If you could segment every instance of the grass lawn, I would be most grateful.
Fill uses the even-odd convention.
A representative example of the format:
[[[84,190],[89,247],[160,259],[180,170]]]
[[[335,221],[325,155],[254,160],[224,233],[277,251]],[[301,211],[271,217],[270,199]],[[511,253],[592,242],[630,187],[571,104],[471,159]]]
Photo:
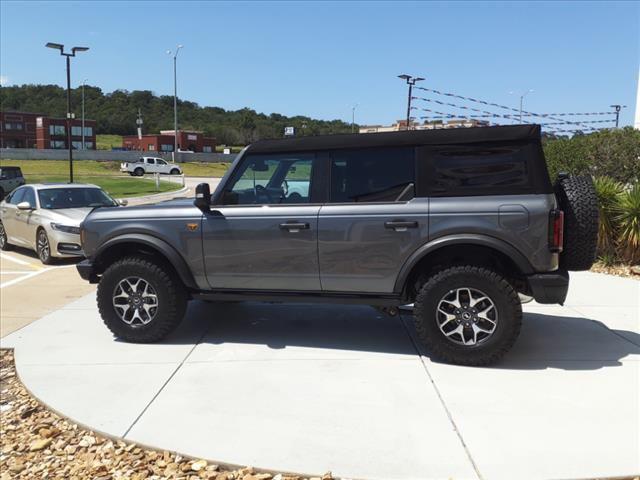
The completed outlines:
[[[117,198],[132,197],[147,195],[181,189],[181,184],[165,181],[160,181],[159,189],[156,189],[155,181],[151,179],[132,177],[94,176],[77,175],[74,174],[74,183],[87,183],[96,185],[100,187],[112,196]],[[68,176],[64,175],[29,175],[27,178],[27,183],[44,183],[59,182],[64,183],[68,182]]]
[[[118,135],[96,134],[96,148],[99,150],[110,150],[114,147],[122,147],[122,135]]]
[[[15,166],[20,167],[24,175],[28,177],[35,175],[68,175],[68,162],[64,161],[48,160],[9,160],[1,159],[0,166]],[[120,162],[102,162],[83,160],[74,160],[74,175],[104,175],[108,176],[121,175],[120,169]],[[195,163],[183,163],[179,164],[183,170],[186,176],[209,177],[222,177],[230,165],[226,163]]]

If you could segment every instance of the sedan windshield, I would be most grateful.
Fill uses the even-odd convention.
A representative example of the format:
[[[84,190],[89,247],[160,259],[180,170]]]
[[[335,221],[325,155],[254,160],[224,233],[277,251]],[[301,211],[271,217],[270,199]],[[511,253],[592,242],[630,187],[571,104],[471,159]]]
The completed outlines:
[[[106,207],[117,206],[116,202],[102,190],[98,188],[69,188],[62,187],[37,190],[41,208],[46,209],[62,209],[73,208],[96,207]]]

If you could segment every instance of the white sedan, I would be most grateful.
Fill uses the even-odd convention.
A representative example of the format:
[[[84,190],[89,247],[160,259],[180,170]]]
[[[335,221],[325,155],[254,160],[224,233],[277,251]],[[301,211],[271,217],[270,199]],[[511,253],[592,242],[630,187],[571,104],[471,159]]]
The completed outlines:
[[[120,171],[128,173],[133,176],[142,176],[147,173],[154,173],[176,175],[182,174],[182,170],[180,166],[174,163],[168,162],[161,158],[155,157],[141,157],[136,161],[121,163]]]

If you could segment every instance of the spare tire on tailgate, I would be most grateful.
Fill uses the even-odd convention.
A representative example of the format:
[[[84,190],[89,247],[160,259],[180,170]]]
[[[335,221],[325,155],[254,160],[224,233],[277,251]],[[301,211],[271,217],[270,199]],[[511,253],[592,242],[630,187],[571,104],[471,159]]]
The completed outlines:
[[[564,247],[560,257],[560,267],[572,271],[589,270],[595,261],[596,255],[599,215],[597,196],[591,176],[571,176],[561,175],[556,183],[556,194],[559,204],[559,208],[564,211]]]

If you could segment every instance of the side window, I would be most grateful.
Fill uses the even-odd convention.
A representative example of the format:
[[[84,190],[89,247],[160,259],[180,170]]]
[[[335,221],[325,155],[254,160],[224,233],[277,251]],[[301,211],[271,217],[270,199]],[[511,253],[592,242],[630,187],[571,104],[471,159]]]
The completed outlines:
[[[152,158],[147,158],[146,161],[147,163],[152,165],[155,164],[155,160]]]
[[[441,147],[432,154],[432,160],[433,176],[431,186],[433,194],[449,194],[473,195],[508,193],[518,189],[526,188],[532,186],[528,163],[531,152],[531,145],[490,145],[489,146],[447,147]]]
[[[340,151],[333,153],[331,163],[331,188],[330,203],[367,202],[392,202],[412,198],[415,181],[415,156],[413,147],[402,147],[398,148],[383,148]]]
[[[24,195],[21,201],[24,202],[24,201],[28,202],[31,207],[34,208],[36,207],[36,203],[35,194],[33,188],[32,188],[27,187],[25,191]]]
[[[308,154],[285,154],[283,155],[256,155],[247,157],[223,194],[222,204],[227,205],[275,204],[290,204],[309,203],[311,198],[311,191],[312,175],[314,167],[314,155]]]
[[[26,189],[27,188],[19,188],[14,191],[8,200],[8,203],[15,205],[22,202]]]
[[[156,163],[159,165],[167,165],[167,164],[164,160],[158,159],[156,159]]]

